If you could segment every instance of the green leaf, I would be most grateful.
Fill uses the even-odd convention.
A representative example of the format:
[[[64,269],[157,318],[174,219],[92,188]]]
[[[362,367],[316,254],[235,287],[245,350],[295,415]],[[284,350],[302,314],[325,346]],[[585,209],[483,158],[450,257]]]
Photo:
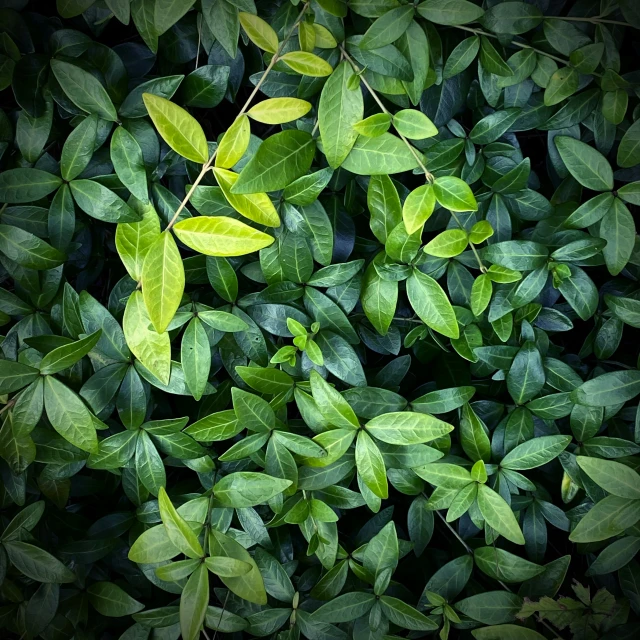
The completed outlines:
[[[472,619],[487,625],[508,623],[515,620],[517,614],[522,607],[523,601],[522,597],[516,594],[505,591],[488,591],[490,592],[479,593],[463,599],[459,601],[455,604],[455,608],[462,613]]]
[[[459,212],[468,211],[475,211],[478,207],[477,203],[469,186],[461,179],[451,176],[444,176],[435,180],[433,184],[434,193],[437,200],[440,205],[451,211]]]
[[[178,239],[191,248],[208,256],[227,257],[242,255],[258,251],[274,243],[274,238],[239,221],[225,216],[200,216],[182,220],[175,225],[174,229]]]
[[[586,382],[572,392],[571,398],[575,403],[594,407],[614,405],[628,401],[640,394],[640,370],[621,370],[606,373]]]
[[[66,440],[83,451],[94,453],[98,451],[98,442],[92,416],[80,398],[70,389],[52,376],[46,376],[44,382],[44,402],[47,416],[54,429]]]
[[[403,205],[402,212],[402,217],[408,233],[411,234],[421,229],[424,224],[430,217],[434,211],[436,200],[434,190],[432,186],[427,184],[417,188],[409,193]]]
[[[453,426],[423,413],[397,412],[383,414],[369,421],[365,426],[366,430],[376,438],[385,442],[398,445],[412,445],[426,442],[440,438],[453,430]]]
[[[498,625],[485,627],[473,630],[472,634],[476,640],[542,640],[545,636],[534,630],[524,627],[512,624],[502,624]]]
[[[619,198],[615,198],[610,208],[601,220],[599,232],[600,238],[607,242],[602,251],[610,275],[618,275],[628,263],[634,250],[636,234],[635,222],[627,207]]]
[[[226,476],[213,487],[214,496],[222,506],[241,508],[254,506],[266,502],[289,487],[292,483],[291,481],[272,477],[266,474],[251,472],[236,472]]]
[[[424,248],[424,252],[430,255],[441,258],[450,258],[461,254],[466,248],[468,244],[468,233],[463,229],[450,229],[440,233],[431,240],[427,244]]]
[[[149,249],[143,263],[141,277],[144,302],[152,324],[158,333],[163,333],[173,318],[180,304],[184,289],[185,281],[184,270],[181,257],[174,239],[169,231],[164,231]]]
[[[483,572],[492,578],[508,583],[514,583],[523,582],[542,573],[544,568],[536,564],[523,559],[502,549],[490,547],[482,547],[474,550],[474,558],[478,567]]]
[[[176,510],[163,487],[161,487],[158,494],[158,504],[163,524],[170,540],[175,547],[190,558],[201,558],[204,554],[202,547],[199,542],[197,537],[189,525]]]
[[[244,12],[238,13],[240,23],[250,39],[255,45],[264,50],[271,53],[276,53],[278,49],[278,38],[276,33],[270,25],[256,15]]]
[[[51,554],[33,545],[17,540],[4,542],[4,547],[11,563],[17,570],[29,578],[38,582],[64,584],[74,582],[76,578],[75,574]]]
[[[190,576],[184,588],[180,601],[180,631],[184,640],[196,640],[200,635],[200,630],[205,618],[209,601],[209,578],[207,566],[205,564],[201,564]]]
[[[511,1],[492,6],[482,17],[482,22],[485,28],[495,33],[503,34],[511,34],[515,35],[524,33],[533,29],[541,23],[543,18],[542,11],[536,6],[523,2]]]
[[[138,222],[143,217],[126,203],[115,193],[95,180],[83,179],[76,179],[69,183],[72,195],[77,205],[89,216],[105,222]]]
[[[55,190],[63,183],[59,177],[48,172],[37,169],[25,168],[17,168],[4,171],[0,174],[0,202],[13,203],[24,203],[36,201],[46,196]]]
[[[328,423],[337,428],[357,429],[359,426],[359,421],[351,407],[338,391],[328,384],[316,371],[312,371],[310,377],[311,389],[318,408]]]
[[[417,5],[417,11],[422,17],[431,22],[442,25],[461,25],[476,21],[483,16],[484,12],[480,7],[466,0],[426,0]]]
[[[460,437],[462,446],[466,454],[474,461],[482,460],[489,462],[491,455],[491,449],[486,427],[469,404],[465,404],[462,408],[460,424]]]
[[[123,321],[123,329],[126,342],[131,351],[150,372],[164,384],[169,384],[171,364],[171,347],[168,332],[158,333],[150,326],[151,322],[142,295],[141,291],[134,291],[128,300],[125,309]]]
[[[364,136],[359,136],[342,165],[344,169],[358,175],[387,175],[412,170],[418,167],[418,161],[408,146],[399,138],[389,133],[385,133],[375,138],[368,138]]]
[[[507,502],[497,493],[484,484],[478,485],[478,506],[487,524],[500,534],[512,542],[523,545],[525,544],[525,540],[517,520]]]
[[[296,120],[304,116],[311,110],[312,106],[309,102],[295,98],[272,98],[263,101],[252,107],[247,113],[248,116],[257,121],[266,124],[282,124]]]
[[[522,404],[535,397],[541,390],[545,382],[545,377],[540,353],[533,342],[527,341],[516,355],[507,375],[507,385],[509,392],[513,399],[517,404]]]
[[[309,133],[293,130],[287,130],[269,137],[260,146],[255,154],[243,169],[231,190],[235,194],[247,194],[279,190],[283,189],[295,180],[307,173],[313,160],[315,149],[315,141]]]
[[[408,28],[412,21],[414,13],[413,7],[409,6],[402,6],[388,11],[374,22],[365,33],[360,43],[360,47],[364,49],[376,49],[394,42],[399,39]]]
[[[117,113],[112,101],[104,87],[92,74],[77,66],[54,58],[50,63],[54,75],[68,98],[81,110],[91,114],[95,114],[104,120],[117,121]]]
[[[619,497],[634,500],[640,499],[640,477],[637,472],[625,465],[615,461],[582,456],[578,456],[576,459],[579,466],[595,483],[609,493]]]
[[[92,334],[70,344],[61,346],[52,350],[44,356],[39,365],[41,375],[54,374],[70,367],[90,352],[97,343],[101,335],[102,331],[98,330]]]
[[[617,153],[617,162],[620,167],[626,168],[634,166],[640,163],[640,124],[637,120],[627,129],[619,145]]]
[[[634,526],[640,518],[640,501],[623,498],[613,495],[609,495],[598,502],[584,515],[569,537],[572,542],[581,543],[599,542],[620,535],[627,529]]]
[[[552,435],[538,437],[523,443],[517,446],[508,453],[502,460],[500,464],[502,468],[513,470],[526,470],[535,468],[543,465],[551,461],[564,451],[571,441],[571,436]]]
[[[133,614],[144,609],[144,605],[130,596],[127,592],[117,585],[111,582],[96,582],[88,587],[87,591],[90,603],[100,614],[109,617],[121,617]]]
[[[412,307],[423,322],[431,328],[448,337],[456,339],[459,337],[459,330],[455,314],[445,293],[437,282],[432,278],[415,269],[407,281],[407,294]]]
[[[280,220],[274,206],[269,197],[266,193],[256,193],[245,195],[235,194],[232,189],[239,179],[239,175],[230,171],[216,167],[213,171],[217,181],[221,188],[225,198],[233,208],[242,215],[255,222],[269,226],[276,227],[280,225]]]
[[[31,233],[15,226],[0,224],[0,253],[4,254],[7,258],[24,267],[40,270],[52,269],[63,263],[66,255]]]
[[[357,133],[369,137],[377,137],[387,132],[391,125],[392,119],[390,115],[386,113],[379,113],[368,117],[355,123],[353,127]]]
[[[245,153],[249,145],[251,132],[249,117],[245,114],[238,116],[225,133],[219,143],[215,160],[215,167],[230,168],[237,164]]]
[[[111,141],[110,156],[116,173],[121,181],[134,196],[143,202],[148,202],[147,179],[142,150],[133,135],[121,126],[114,131]]]
[[[322,58],[312,53],[301,51],[289,51],[278,58],[297,73],[305,76],[314,77],[325,77],[331,75],[333,71],[332,66]]]
[[[356,443],[355,456],[358,473],[367,487],[377,496],[382,499],[388,498],[388,490],[385,464],[381,452],[373,440],[365,431],[361,430],[358,434]]]
[[[598,151],[589,145],[568,136],[556,136],[554,140],[559,153],[567,169],[578,182],[589,189],[596,191],[611,191],[614,185],[612,168],[604,156]]]
[[[495,112],[486,116],[477,122],[469,134],[469,139],[476,144],[486,145],[500,138],[510,128],[520,115],[520,109],[516,108],[513,108]]]
[[[183,335],[181,345],[181,361],[185,375],[185,382],[195,400],[200,400],[205,390],[209,375],[211,364],[211,351],[206,331],[199,317],[194,317],[189,323]]]
[[[97,132],[98,116],[94,114],[87,117],[77,126],[74,129],[67,138],[63,146],[60,159],[61,174],[64,180],[69,181],[74,179],[83,172],[89,163],[95,151]]]
[[[165,141],[175,152],[191,161],[202,164],[206,163],[209,157],[207,141],[204,133],[198,122],[187,112],[177,105],[162,97],[149,93],[144,93],[142,97],[146,108],[159,133]]]
[[[560,103],[567,98],[575,93],[579,87],[579,75],[575,68],[567,66],[559,69],[552,74],[545,89],[544,96],[544,102],[545,106],[553,106]]]
[[[393,124],[399,134],[411,139],[420,140],[435,136],[438,132],[437,128],[427,116],[418,110],[410,109],[403,109],[394,114],[393,119]]]
[[[403,601],[394,597],[383,595],[380,599],[382,610],[390,621],[396,625],[406,629],[418,631],[427,631],[436,630],[437,626],[435,622]]]

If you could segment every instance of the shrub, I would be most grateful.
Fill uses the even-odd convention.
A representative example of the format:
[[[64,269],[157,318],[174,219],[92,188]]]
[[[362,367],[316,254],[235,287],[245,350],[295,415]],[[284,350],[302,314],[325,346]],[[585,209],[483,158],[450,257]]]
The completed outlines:
[[[440,637],[514,640],[635,637],[640,627],[640,495],[639,246],[632,212],[640,202],[640,72],[636,61],[640,12],[635,0],[569,2],[477,0],[66,0],[0,1],[0,222],[1,420],[0,625],[13,638],[159,640],[234,637],[323,640]]]

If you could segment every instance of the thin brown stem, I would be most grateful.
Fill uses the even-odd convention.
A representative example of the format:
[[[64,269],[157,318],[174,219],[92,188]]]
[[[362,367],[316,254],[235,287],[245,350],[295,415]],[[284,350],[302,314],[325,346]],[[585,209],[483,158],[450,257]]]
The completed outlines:
[[[361,70],[342,45],[340,45],[340,49],[344,58],[350,63],[355,73],[360,74],[360,79],[381,109],[387,115],[392,116],[377,94],[364,77]],[[406,137],[399,132],[397,132],[399,136],[409,149],[423,172],[428,182],[433,182],[433,176],[427,169],[420,155],[410,143]]]
[[[297,19],[287,35],[280,44],[277,51],[273,56],[267,67],[236,117],[236,119],[245,114],[270,72],[277,62],[286,44],[300,23],[309,6],[309,2],[306,2],[303,7]],[[173,227],[177,220],[180,214],[186,206],[198,186],[214,162],[218,149],[216,148],[211,156],[203,166],[201,170],[185,197],[181,202],[166,228],[167,231]]]

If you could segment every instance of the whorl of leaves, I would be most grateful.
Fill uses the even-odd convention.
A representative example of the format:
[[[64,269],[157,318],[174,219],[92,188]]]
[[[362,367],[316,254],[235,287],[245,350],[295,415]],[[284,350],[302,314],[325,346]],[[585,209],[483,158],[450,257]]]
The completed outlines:
[[[640,431],[640,248],[634,218],[640,197],[640,2],[626,0],[0,0],[0,627],[4,638],[160,640],[265,637],[281,640],[371,640],[429,637],[487,640],[637,638],[640,624]]]

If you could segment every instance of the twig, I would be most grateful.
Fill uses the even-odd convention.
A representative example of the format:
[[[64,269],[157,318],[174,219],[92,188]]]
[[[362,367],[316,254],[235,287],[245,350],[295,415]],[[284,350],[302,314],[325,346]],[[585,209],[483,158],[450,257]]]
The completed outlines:
[[[633,27],[629,23],[622,21],[604,19],[598,16],[596,17],[583,17],[561,16],[544,16],[545,20],[551,19],[555,19],[568,21],[583,22],[588,22],[594,24],[609,24],[622,26],[629,27]]]
[[[244,115],[256,95],[260,89],[266,78],[277,62],[286,44],[303,18],[309,6],[309,2],[306,2],[303,7],[297,19],[287,35],[280,44],[277,51],[273,56],[270,62],[237,116],[236,119]],[[167,231],[173,227],[182,211],[192,196],[196,188],[202,180],[213,163],[217,154],[217,148],[205,164],[186,195],[180,204],[166,228]]]

